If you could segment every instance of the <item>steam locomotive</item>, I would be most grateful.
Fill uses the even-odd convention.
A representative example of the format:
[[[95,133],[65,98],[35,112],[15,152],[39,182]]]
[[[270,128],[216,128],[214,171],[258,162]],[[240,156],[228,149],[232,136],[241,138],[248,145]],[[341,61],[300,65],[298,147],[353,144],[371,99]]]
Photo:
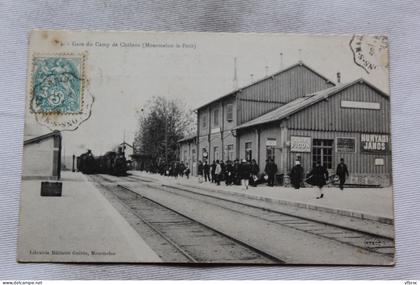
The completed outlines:
[[[85,174],[108,174],[118,176],[123,176],[127,175],[127,162],[124,153],[120,147],[117,152],[113,151],[110,151],[101,156],[94,157],[90,149],[78,157],[77,158],[77,170]]]

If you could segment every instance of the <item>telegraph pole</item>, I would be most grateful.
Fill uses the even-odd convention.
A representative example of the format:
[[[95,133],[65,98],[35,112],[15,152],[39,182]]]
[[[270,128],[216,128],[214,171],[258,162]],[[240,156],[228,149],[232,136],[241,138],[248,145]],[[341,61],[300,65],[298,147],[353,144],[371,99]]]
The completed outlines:
[[[168,109],[167,111],[168,106],[166,98],[165,99],[165,160],[167,164],[169,163],[168,158]]]

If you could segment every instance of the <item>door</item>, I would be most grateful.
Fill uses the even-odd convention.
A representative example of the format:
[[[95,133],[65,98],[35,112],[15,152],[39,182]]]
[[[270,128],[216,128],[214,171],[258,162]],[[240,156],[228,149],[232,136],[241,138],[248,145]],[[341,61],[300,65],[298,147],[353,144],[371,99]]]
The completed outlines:
[[[312,159],[313,168],[318,160],[319,161],[321,165],[325,166],[328,170],[333,168],[332,161],[333,163],[333,150],[334,140],[317,139],[313,139]]]

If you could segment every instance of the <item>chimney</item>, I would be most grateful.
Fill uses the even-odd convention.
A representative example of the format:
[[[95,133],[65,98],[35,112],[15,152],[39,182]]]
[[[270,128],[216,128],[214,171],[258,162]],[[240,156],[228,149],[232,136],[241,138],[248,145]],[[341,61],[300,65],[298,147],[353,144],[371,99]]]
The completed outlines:
[[[283,54],[281,51],[280,56],[280,69],[283,69]]]
[[[265,76],[267,77],[269,73],[269,67],[267,66],[265,66]]]
[[[339,72],[337,72],[337,83],[341,83],[341,73]]]
[[[251,82],[254,82],[254,74],[250,74]]]

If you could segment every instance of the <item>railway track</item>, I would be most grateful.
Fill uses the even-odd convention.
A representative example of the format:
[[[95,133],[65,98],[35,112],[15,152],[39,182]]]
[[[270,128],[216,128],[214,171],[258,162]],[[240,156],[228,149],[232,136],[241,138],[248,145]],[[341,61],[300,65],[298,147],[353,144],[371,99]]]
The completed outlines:
[[[120,192],[129,192],[133,195],[139,195],[139,189],[153,188],[157,190],[164,191],[161,197],[179,197],[178,200],[187,203],[199,204],[234,213],[239,217],[247,216],[263,223],[270,224],[272,228],[277,228],[281,233],[283,228],[289,228],[306,234],[312,236],[314,240],[319,239],[330,240],[348,247],[352,247],[357,252],[370,252],[374,260],[385,260],[385,262],[381,261],[377,264],[387,264],[388,260],[391,264],[395,251],[394,239],[388,237],[318,221],[314,219],[304,218],[288,213],[283,213],[279,211],[260,207],[237,201],[236,197],[223,198],[202,190],[201,191],[193,190],[175,185],[163,185],[157,180],[137,176],[121,177],[117,178],[109,176],[103,178],[108,180],[108,183],[112,184],[120,189]],[[262,242],[258,241],[253,243],[246,240],[246,243],[240,236],[236,236],[223,230],[215,231],[218,233],[236,237],[239,244],[250,246],[255,252],[262,253],[268,259],[250,261],[250,263],[288,263],[289,259],[283,259],[283,255],[276,253],[277,249],[271,250],[267,248],[267,242],[264,247]],[[157,203],[161,206],[173,211],[165,206],[167,202],[163,200],[163,203]],[[206,241],[198,241],[199,247],[206,245]],[[146,191],[142,197],[147,196],[154,191],[148,192]],[[315,257],[312,262],[318,262]],[[182,217],[187,218],[183,214],[179,213]],[[282,247],[282,243],[275,246]],[[244,262],[239,259],[235,262]],[[209,249],[213,246],[209,244]],[[195,217],[195,215],[186,215]]]
[[[146,197],[139,194],[125,186],[117,184],[112,180],[103,175],[92,175],[91,178],[98,186],[110,193],[118,200],[123,207],[138,219],[133,225],[143,233],[146,225],[149,230],[149,234],[146,234],[145,240],[156,246],[151,248],[161,257],[163,261],[172,262],[201,263],[238,263],[267,264],[284,263],[283,261],[250,245],[244,243],[234,238],[228,236],[197,221]],[[134,178],[126,177],[124,181],[134,182],[139,180]]]
[[[193,190],[189,190],[183,187],[175,187],[167,186],[162,189],[171,193],[177,195],[192,199],[199,200],[203,202],[251,216],[255,217],[262,220],[282,226],[288,227],[324,238],[330,239],[336,241],[368,251],[393,257],[395,253],[395,244],[394,239],[384,236],[350,228],[339,226],[324,222],[320,222],[314,219],[307,218],[303,218],[299,216],[270,209],[262,208],[230,199],[215,196],[210,194],[202,193]],[[138,181],[149,182],[153,181],[137,177],[130,177],[126,180],[132,182]]]

